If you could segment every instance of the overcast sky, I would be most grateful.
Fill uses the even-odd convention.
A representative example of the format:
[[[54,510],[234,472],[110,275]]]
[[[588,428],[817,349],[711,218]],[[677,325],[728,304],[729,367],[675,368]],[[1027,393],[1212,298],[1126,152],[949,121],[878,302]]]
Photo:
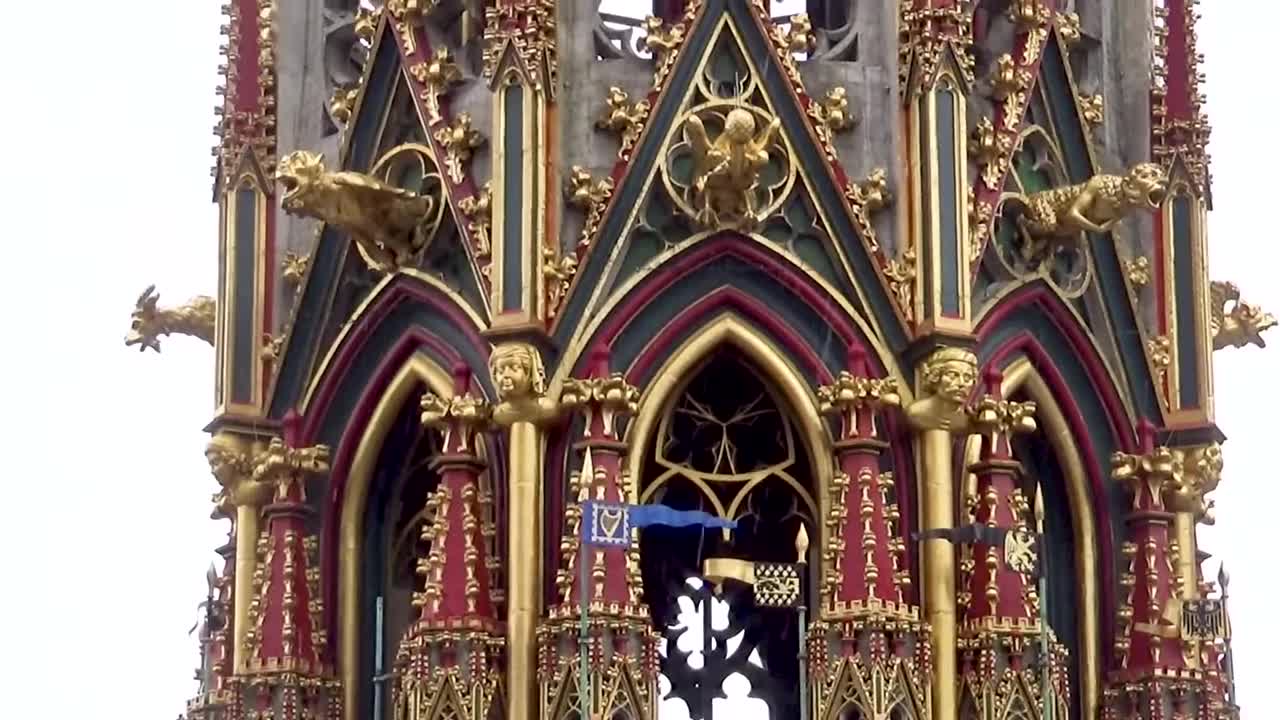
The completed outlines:
[[[8,405],[1,419],[7,493],[0,531],[4,563],[0,598],[0,717],[161,719],[176,717],[194,689],[195,641],[186,635],[204,592],[203,574],[226,528],[207,519],[214,485],[202,454],[211,407],[213,356],[209,346],[185,337],[166,339],[161,357],[124,349],[122,341],[135,298],[146,285],[156,282],[165,302],[215,290],[216,217],[209,193],[221,0],[134,0],[130,3],[62,0],[48,16],[29,3],[0,49],[11,83],[9,108],[0,118],[4,148],[0,184],[6,255],[0,267],[0,298],[7,317],[0,396]],[[1213,276],[1236,281],[1250,299],[1280,313],[1280,272],[1275,223],[1266,213],[1279,202],[1267,177],[1280,160],[1274,135],[1277,96],[1266,88],[1261,49],[1276,41],[1267,32],[1280,22],[1280,4],[1259,0],[1205,3],[1202,39],[1212,123],[1216,208],[1211,218]],[[1280,389],[1276,382],[1277,351],[1249,350],[1216,353],[1219,424],[1228,436],[1225,480],[1216,498],[1221,525],[1204,532],[1202,546],[1232,567],[1238,679],[1245,706],[1259,707],[1270,695],[1272,651],[1280,642],[1273,606],[1279,585],[1273,575],[1280,496],[1274,472]]]

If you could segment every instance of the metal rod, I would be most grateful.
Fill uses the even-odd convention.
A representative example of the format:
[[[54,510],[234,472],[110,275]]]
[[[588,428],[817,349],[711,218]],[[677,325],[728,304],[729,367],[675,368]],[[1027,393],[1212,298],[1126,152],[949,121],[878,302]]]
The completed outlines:
[[[384,597],[380,595],[376,597],[375,608],[374,671],[373,686],[373,720],[382,720],[382,705],[383,683],[386,678],[383,671],[383,658],[384,650],[383,646],[384,602]]]
[[[799,685],[800,697],[799,720],[809,720],[809,687],[807,665],[808,656],[806,639],[807,631],[807,606],[803,601],[798,610],[798,625],[799,647],[798,651],[799,669]]]
[[[580,694],[580,712],[583,720],[587,720],[591,717],[590,710],[592,692],[588,658],[589,647],[588,588],[589,579],[588,568],[588,545],[584,537],[580,541],[579,574],[580,624],[580,640],[579,644],[580,666],[579,690]]]
[[[711,606],[714,598],[713,585],[704,578],[702,581],[704,585],[704,592],[702,619],[703,681],[699,682],[700,702],[702,709],[702,720],[712,720],[713,714],[713,695],[706,690],[705,679],[710,676],[711,640],[712,625]]]
[[[1038,607],[1041,630],[1040,635],[1042,659],[1042,692],[1043,720],[1054,720],[1054,707],[1052,687],[1049,623],[1047,609],[1047,573],[1043,565],[1043,557],[1041,557],[1041,565],[1038,582],[1039,598]]]

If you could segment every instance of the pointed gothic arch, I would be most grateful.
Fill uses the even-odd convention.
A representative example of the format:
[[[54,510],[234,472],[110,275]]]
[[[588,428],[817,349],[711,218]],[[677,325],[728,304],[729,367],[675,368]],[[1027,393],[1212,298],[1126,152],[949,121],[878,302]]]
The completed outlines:
[[[799,522],[813,538],[825,537],[826,495],[833,471],[830,432],[821,419],[813,392],[786,352],[748,322],[728,312],[713,319],[677,347],[655,373],[641,399],[639,412],[627,431],[632,501],[661,502],[682,509],[703,509],[742,521],[731,543],[705,534],[698,544],[754,560],[785,562],[794,560],[794,540]],[[795,614],[785,610],[776,618],[763,619],[768,611],[749,610],[749,589],[725,587],[723,624],[712,628],[711,658],[719,657],[724,677],[712,673],[715,687],[702,688],[707,703],[722,690],[721,684],[750,677],[754,693],[763,690],[771,652],[794,655],[794,647],[779,638],[794,640],[794,628],[785,625]],[[641,533],[641,561],[647,599],[661,627],[670,627],[681,595],[719,606],[705,585],[680,590],[687,576],[700,575],[699,558],[688,555],[688,541],[701,531],[675,529]],[[729,471],[718,465],[724,459],[716,454],[713,467],[695,470],[664,451],[676,441],[698,443],[691,425],[678,429],[679,417],[702,398],[693,399],[693,386],[700,391],[720,389],[719,398],[697,406],[703,417],[721,421],[726,407],[738,415],[760,415],[759,424],[749,428],[737,447],[742,464]],[[774,707],[774,717],[792,702],[789,688],[777,687],[765,691]],[[685,657],[677,639],[683,631],[669,637],[668,656],[674,665]],[[704,680],[668,678],[678,695]],[[775,663],[767,675],[787,676]],[[716,499],[726,485],[732,498]],[[822,547],[820,540],[810,546],[809,556]],[[753,477],[735,485],[738,475]],[[701,474],[714,479],[690,479]]]

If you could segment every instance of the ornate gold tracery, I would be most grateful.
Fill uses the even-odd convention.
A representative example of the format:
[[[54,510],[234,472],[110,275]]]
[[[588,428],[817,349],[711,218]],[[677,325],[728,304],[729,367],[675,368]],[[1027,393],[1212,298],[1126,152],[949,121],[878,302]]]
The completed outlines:
[[[796,475],[797,463],[795,428],[790,418],[782,409],[785,405],[773,392],[768,383],[746,362],[731,359],[759,383],[759,392],[751,399],[732,407],[716,406],[695,383],[715,357],[709,357],[691,376],[689,383],[676,394],[659,425],[652,460],[662,470],[641,489],[640,502],[650,502],[674,477],[683,479],[696,486],[719,517],[734,519],[740,514],[749,495],[765,481],[774,478],[788,485],[803,502],[810,518],[817,517],[818,510],[812,492]],[[768,454],[756,457],[750,466],[740,466],[740,444],[753,438],[752,429],[769,421],[777,424],[776,448],[766,448],[757,444],[754,449]]]

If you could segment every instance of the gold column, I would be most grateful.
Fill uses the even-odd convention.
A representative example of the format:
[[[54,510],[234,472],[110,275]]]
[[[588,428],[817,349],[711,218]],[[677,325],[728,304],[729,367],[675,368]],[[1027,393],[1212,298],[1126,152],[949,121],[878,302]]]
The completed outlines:
[[[919,398],[908,409],[908,418],[913,428],[920,433],[918,464],[921,469],[921,531],[948,529],[954,526],[953,434],[966,433],[969,423],[966,404],[976,382],[977,364],[973,352],[959,348],[943,347],[933,351],[918,370]],[[923,563],[921,584],[924,589],[922,600],[931,633],[933,672],[933,720],[955,720],[958,712],[956,687],[957,677],[957,647],[956,584],[954,550],[946,539],[925,540],[922,555]]]
[[[1212,502],[1205,498],[1220,482],[1223,465],[1221,446],[1215,442],[1206,445],[1174,449],[1175,469],[1174,480],[1166,494],[1165,505],[1174,512],[1173,533],[1179,549],[1176,567],[1180,581],[1179,594],[1182,599],[1195,599],[1200,597],[1198,550],[1196,527],[1199,522],[1213,523]]]
[[[508,716],[511,720],[537,720],[537,627],[542,615],[543,540],[541,488],[542,482],[542,426],[555,419],[559,411],[558,404],[545,396],[545,370],[538,351],[526,343],[510,342],[496,347],[490,359],[490,371],[501,402],[493,410],[495,424],[509,427],[508,500],[508,540],[505,564],[508,580],[507,612]]]
[[[253,578],[257,563],[257,542],[260,531],[260,514],[262,506],[270,499],[272,490],[269,486],[253,480],[252,443],[244,437],[223,431],[214,435],[206,449],[206,457],[215,478],[223,488],[218,499],[227,501],[236,508],[235,519],[236,543],[233,603],[233,623],[232,672],[239,673],[244,667],[244,634],[248,629],[248,612],[254,593]]]

